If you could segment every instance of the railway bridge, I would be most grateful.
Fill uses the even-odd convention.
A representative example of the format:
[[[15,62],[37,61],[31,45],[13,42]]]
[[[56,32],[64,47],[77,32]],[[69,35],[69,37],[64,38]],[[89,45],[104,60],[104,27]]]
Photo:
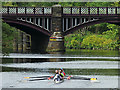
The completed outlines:
[[[2,17],[3,21],[14,27],[15,27],[31,35],[31,51],[34,53],[39,53],[47,51],[63,51],[65,50],[64,45],[64,36],[69,34],[72,33],[77,30],[85,27],[88,26],[105,22],[108,23],[110,23],[120,25],[120,7],[63,7],[60,5],[55,5],[51,7],[2,7]]]

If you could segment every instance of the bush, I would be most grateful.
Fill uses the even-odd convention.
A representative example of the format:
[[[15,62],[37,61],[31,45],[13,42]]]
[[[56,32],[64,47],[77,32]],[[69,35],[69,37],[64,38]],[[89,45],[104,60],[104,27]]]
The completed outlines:
[[[65,47],[68,48],[72,49],[72,48],[76,49],[80,48],[80,44],[82,41],[83,37],[81,37],[81,34],[71,34],[66,36],[65,37]]]
[[[93,49],[115,49],[119,46],[116,39],[116,41],[115,41],[111,39],[108,39],[104,37],[97,35],[90,35],[92,36],[88,36],[84,38],[82,44],[81,42],[81,46],[82,48]]]
[[[119,36],[118,30],[120,29],[120,26],[112,24],[104,23],[102,24],[97,24],[89,28],[89,30],[84,31],[85,34],[83,34],[83,30],[81,31],[82,33],[77,33],[77,31],[75,34],[71,34],[67,36],[65,36],[65,47],[70,49],[72,48],[77,49],[81,48],[86,49],[113,49],[111,50],[116,49],[120,49],[120,45]],[[95,33],[95,31],[96,29],[97,33]],[[99,32],[101,33],[98,33]]]

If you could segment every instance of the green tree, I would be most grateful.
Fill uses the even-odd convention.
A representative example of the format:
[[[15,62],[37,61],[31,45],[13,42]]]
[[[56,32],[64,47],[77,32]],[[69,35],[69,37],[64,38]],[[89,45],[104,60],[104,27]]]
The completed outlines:
[[[5,23],[2,23],[2,53],[7,54],[13,51],[13,41],[16,36],[17,38],[17,33],[15,28],[12,27]]]
[[[120,26],[113,24],[107,24],[107,26],[108,30],[102,33],[106,38],[111,38],[113,40],[118,38],[118,33],[119,35],[118,31],[120,30]]]
[[[105,7],[114,6],[115,5],[114,2],[87,2],[85,6],[90,7]]]

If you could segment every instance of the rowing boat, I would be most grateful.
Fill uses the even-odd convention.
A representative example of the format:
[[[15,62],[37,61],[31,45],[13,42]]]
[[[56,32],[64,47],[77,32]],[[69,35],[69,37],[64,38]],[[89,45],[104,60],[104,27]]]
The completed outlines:
[[[29,78],[27,79],[32,78],[39,78],[37,79],[31,79],[27,81],[32,81],[43,80],[47,80],[53,79],[54,83],[57,83],[55,84],[60,83],[64,82],[64,80],[65,79],[68,80],[90,80],[92,82],[100,82],[96,79],[98,78],[90,78],[84,77],[72,76],[73,75],[69,76],[65,76],[64,78],[64,79],[63,79],[61,79],[59,74],[54,75],[56,76],[45,76],[31,77],[23,77],[25,78]],[[49,78],[50,79],[48,79],[48,78]]]
[[[54,82],[54,83],[58,84],[56,83],[60,83],[64,82],[64,79],[60,80],[55,79]]]
[[[57,83],[55,84],[60,83],[64,82],[64,79],[61,79],[59,75],[60,74],[56,74],[54,78],[53,79],[54,83]]]

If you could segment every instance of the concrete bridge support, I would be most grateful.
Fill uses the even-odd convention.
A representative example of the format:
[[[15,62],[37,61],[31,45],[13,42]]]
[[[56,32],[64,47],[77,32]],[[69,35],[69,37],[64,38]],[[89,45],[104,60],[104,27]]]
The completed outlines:
[[[53,11],[52,16],[52,32],[53,32],[49,40],[49,42],[48,46],[47,51],[65,51],[64,42],[63,30],[61,29],[63,29],[62,25],[63,27],[62,22],[62,9],[61,5],[57,5],[53,6],[53,7],[52,11],[53,9],[52,13]]]

